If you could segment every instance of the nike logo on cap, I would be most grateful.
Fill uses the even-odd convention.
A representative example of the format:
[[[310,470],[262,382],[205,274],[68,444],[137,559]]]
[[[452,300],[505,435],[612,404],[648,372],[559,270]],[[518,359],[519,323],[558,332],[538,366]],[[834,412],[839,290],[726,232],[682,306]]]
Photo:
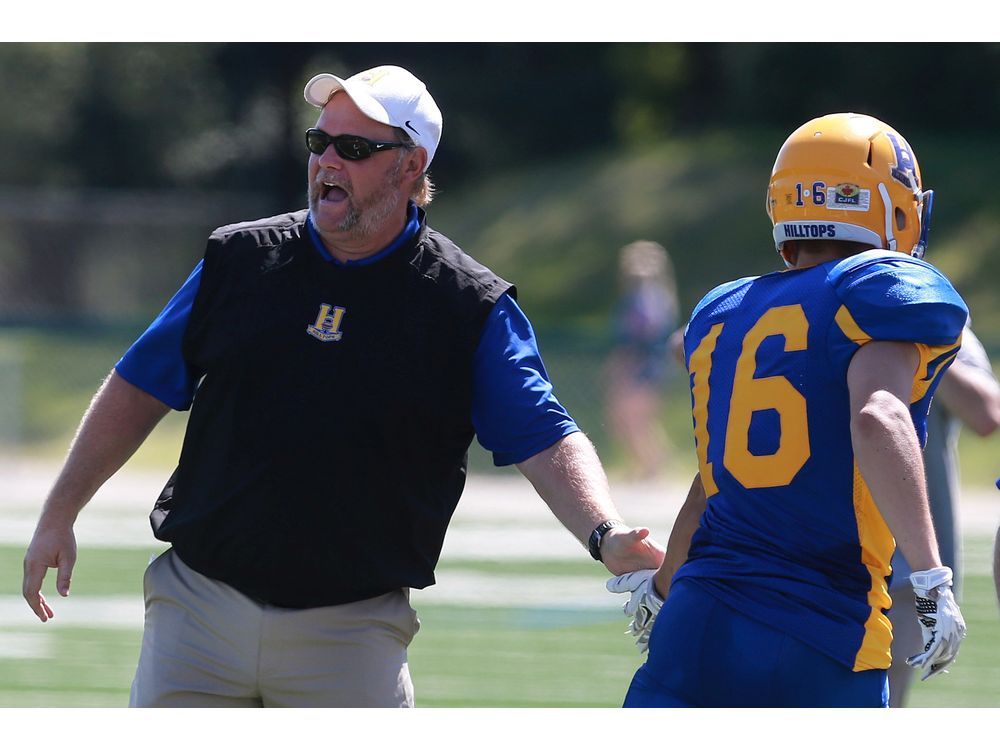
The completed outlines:
[[[419,131],[411,125],[411,121],[407,120],[404,125],[418,135],[420,135]]]

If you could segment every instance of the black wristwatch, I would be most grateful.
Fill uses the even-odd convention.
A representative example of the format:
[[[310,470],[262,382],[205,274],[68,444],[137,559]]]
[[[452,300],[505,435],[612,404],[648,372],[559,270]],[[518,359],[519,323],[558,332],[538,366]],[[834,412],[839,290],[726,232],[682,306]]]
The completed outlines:
[[[602,561],[600,546],[604,536],[611,528],[624,525],[621,521],[613,520],[607,520],[598,525],[591,533],[588,542],[588,549],[592,558],[598,561]]]

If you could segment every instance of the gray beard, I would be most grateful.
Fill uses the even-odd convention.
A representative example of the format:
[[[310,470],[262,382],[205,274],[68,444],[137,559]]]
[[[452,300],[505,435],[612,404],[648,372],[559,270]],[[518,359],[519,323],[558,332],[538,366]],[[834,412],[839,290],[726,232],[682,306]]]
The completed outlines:
[[[396,212],[401,199],[396,190],[401,169],[402,153],[384,175],[382,187],[361,204],[355,204],[352,198],[348,198],[348,212],[337,228],[341,232],[349,233],[352,239],[364,239],[377,233],[388,218]],[[310,185],[309,203],[313,209],[317,206],[319,198],[318,191]],[[348,191],[352,190],[352,185],[347,184]]]

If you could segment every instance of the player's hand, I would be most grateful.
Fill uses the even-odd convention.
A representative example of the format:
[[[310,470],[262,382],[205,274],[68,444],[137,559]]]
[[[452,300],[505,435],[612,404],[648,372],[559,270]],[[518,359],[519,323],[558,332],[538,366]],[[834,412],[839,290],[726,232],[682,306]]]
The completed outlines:
[[[906,661],[908,665],[921,670],[921,680],[946,672],[945,668],[955,660],[962,640],[966,634],[966,625],[952,592],[952,570],[946,566],[912,573],[910,579],[916,598],[916,610],[924,645],[923,652],[910,657]]]
[[[617,526],[609,530],[601,542],[601,558],[608,570],[615,575],[619,575],[634,571],[660,567],[666,550],[649,536],[650,530],[644,527],[630,528],[626,526]]]
[[[609,579],[606,586],[610,593],[631,593],[630,599],[623,607],[624,613],[632,618],[629,634],[636,638],[636,644],[641,654],[646,652],[654,621],[663,603],[662,599],[655,588],[654,581],[655,569],[643,569]]]
[[[48,568],[57,568],[56,589],[63,598],[69,595],[71,578],[76,559],[77,549],[75,537],[72,526],[44,527],[38,526],[24,557],[22,593],[29,606],[43,623],[53,617],[53,611],[41,593],[41,588]]]

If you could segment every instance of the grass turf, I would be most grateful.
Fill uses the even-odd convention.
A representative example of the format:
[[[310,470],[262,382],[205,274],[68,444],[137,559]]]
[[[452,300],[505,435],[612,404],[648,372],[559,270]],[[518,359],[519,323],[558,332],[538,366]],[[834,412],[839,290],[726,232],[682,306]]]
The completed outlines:
[[[410,663],[419,707],[618,707],[641,658],[624,632],[626,623],[611,599],[607,610],[494,606],[420,605],[421,630],[410,649]],[[82,627],[41,625],[27,617],[0,621],[0,707],[72,707],[125,706],[139,648],[141,631],[133,626]],[[966,539],[967,572],[962,606],[970,632],[951,674],[912,686],[911,707],[1000,707],[1000,620],[988,566],[990,543],[986,538]],[[152,550],[122,549],[82,549],[75,574],[73,596],[141,597],[141,574]],[[586,562],[554,565],[517,561],[509,563],[443,563],[446,568],[489,574],[519,575],[529,586],[532,574],[580,576],[594,573]],[[0,595],[15,607],[20,594],[19,570],[23,549],[0,546]]]

